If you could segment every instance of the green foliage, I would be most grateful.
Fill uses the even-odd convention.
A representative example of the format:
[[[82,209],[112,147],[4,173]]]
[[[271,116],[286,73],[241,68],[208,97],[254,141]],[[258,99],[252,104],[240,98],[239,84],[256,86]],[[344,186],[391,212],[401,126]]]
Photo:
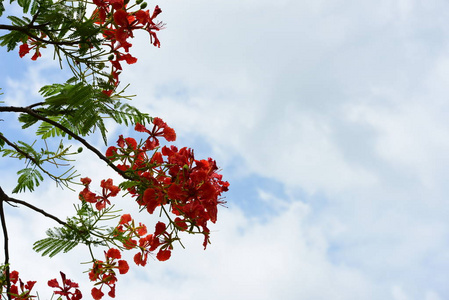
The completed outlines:
[[[11,30],[0,37],[0,46],[5,46],[9,52],[16,48],[19,43],[24,43],[30,38],[35,41],[39,41],[38,47],[45,47],[50,44],[54,46],[55,56],[59,58],[60,63],[66,61],[75,73],[81,76],[79,70],[90,69],[96,73],[100,70],[97,67],[104,53],[100,46],[103,38],[100,32],[101,28],[90,18],[90,15],[86,17],[86,2],[82,1],[18,0],[17,4],[21,6],[24,14],[31,14],[27,16],[17,16],[11,15],[7,17],[11,22]],[[4,9],[2,0],[0,3],[0,16]],[[78,72],[74,71],[79,68]]]
[[[33,249],[37,252],[41,252],[42,256],[48,255],[50,258],[61,252],[65,253],[71,250],[80,243],[85,244],[90,247],[100,245],[104,246],[113,241],[111,235],[113,231],[113,227],[101,227],[97,224],[100,222],[114,219],[119,215],[115,214],[119,211],[114,211],[112,206],[100,211],[95,210],[90,203],[83,202],[82,205],[76,206],[77,214],[73,218],[68,218],[66,226],[47,230],[46,233],[48,237],[44,239],[34,242]]]
[[[7,156],[20,159],[26,159],[30,157],[34,158],[38,158],[39,157],[38,152],[36,152],[32,145],[30,145],[22,141],[18,141],[19,145],[15,145],[17,149],[3,149],[0,151],[4,153],[2,155],[3,157]]]
[[[138,181],[125,181],[121,183],[120,182],[119,186],[122,190],[126,190],[136,186],[140,184],[140,182]]]
[[[43,100],[28,107],[29,111],[21,112],[18,119],[24,129],[33,129],[41,141],[30,145],[20,141],[13,145],[0,139],[0,155],[26,160],[25,168],[19,171],[18,182],[15,192],[32,191],[39,185],[44,175],[67,187],[77,175],[66,156],[74,154],[60,150],[50,151],[47,146],[41,148],[42,141],[47,145],[46,141],[56,138],[67,140],[75,138],[79,140],[94,133],[99,133],[107,145],[107,131],[105,120],[110,119],[119,124],[130,126],[139,123],[145,125],[152,121],[151,117],[126,102],[131,97],[123,95],[124,89],[118,92],[112,83],[110,70],[104,67],[108,61],[105,56],[111,54],[101,47],[103,37],[100,26],[91,17],[91,11],[85,7],[91,2],[84,1],[48,0],[10,0],[22,8],[24,15],[11,15],[6,18],[11,22],[9,32],[0,37],[0,46],[5,46],[9,52],[20,44],[28,41],[28,46],[34,48],[30,51],[48,46],[54,46],[55,57],[59,59],[62,68],[64,60],[74,75],[64,83],[59,83],[43,86],[40,91]],[[55,174],[55,168],[62,165],[67,168]],[[115,90],[111,97],[105,91]],[[0,0],[2,6],[4,0]]]
[[[23,11],[23,13],[28,13],[31,7],[31,9],[30,14],[35,14],[37,9],[38,1],[26,0],[17,0],[18,4],[22,7]],[[45,1],[41,1],[39,2],[43,2]]]
[[[148,114],[140,112],[137,108],[126,103],[116,102],[111,109],[110,107],[105,107],[104,113],[108,115],[116,121],[117,123],[122,124],[122,123],[127,126],[134,124],[139,123],[144,125],[151,122],[152,118]]]
[[[17,174],[20,175],[18,179],[18,185],[14,188],[13,193],[17,193],[22,192],[28,189],[28,190],[32,192],[32,190],[33,192],[35,187],[39,186],[40,182],[44,180],[44,179],[40,172],[35,168],[25,168],[17,172]]]
[[[61,141],[56,151],[50,151],[45,143],[45,150],[43,147],[36,151],[35,143],[30,145],[22,141],[20,141],[11,148],[1,148],[5,146],[4,140],[0,139],[0,151],[3,157],[8,156],[13,158],[24,159],[27,161],[27,167],[17,172],[19,176],[17,185],[13,191],[13,193],[23,192],[27,190],[32,191],[44,180],[42,173],[46,174],[58,184],[68,187],[70,183],[72,183],[75,178],[79,176],[73,166],[72,167],[66,162],[69,162],[68,156],[71,156],[80,153],[80,151],[70,151],[71,146],[65,148]],[[56,167],[66,166],[65,171],[61,171],[59,175],[52,173],[47,165],[52,165]]]
[[[145,124],[150,122],[152,119],[148,114],[142,113],[136,108],[126,103],[123,103],[116,98],[110,98],[105,95],[102,90],[94,86],[78,82],[78,83],[53,84],[42,87],[40,91],[41,95],[45,97],[45,103],[43,103],[43,107],[38,110],[39,115],[47,118],[59,124],[60,126],[56,126],[46,122],[42,122],[35,133],[43,139],[59,136],[66,137],[67,133],[63,131],[61,127],[63,127],[80,136],[86,136],[95,132],[98,128],[106,144],[106,136],[107,130],[104,124],[104,118],[111,118],[119,124],[129,125],[137,123]],[[39,119],[28,114],[22,114],[18,119],[23,123],[22,128],[27,128],[37,123]]]
[[[61,228],[47,229],[46,233],[49,237],[38,241],[34,243],[33,248],[36,252],[42,252],[42,256],[49,255],[50,258],[62,251],[66,253],[71,250],[80,243],[79,237],[73,230],[71,230],[64,227]]]
[[[28,36],[24,33],[19,31],[12,31],[7,34],[0,36],[0,46],[4,46],[8,49],[6,50],[9,51],[14,50],[17,45],[20,42],[27,39]]]
[[[5,10],[3,3],[3,0],[0,0],[0,18]]]

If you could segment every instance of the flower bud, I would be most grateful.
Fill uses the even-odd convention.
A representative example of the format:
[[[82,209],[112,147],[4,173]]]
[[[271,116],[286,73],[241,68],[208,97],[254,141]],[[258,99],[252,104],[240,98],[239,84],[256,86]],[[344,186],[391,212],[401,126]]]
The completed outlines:
[[[83,150],[82,146],[81,148],[80,146],[77,150],[78,153],[81,153]]]
[[[148,4],[145,2],[144,2],[140,5],[140,9],[145,9],[146,8]]]
[[[114,55],[112,54],[108,56],[108,60],[113,60],[114,59]]]

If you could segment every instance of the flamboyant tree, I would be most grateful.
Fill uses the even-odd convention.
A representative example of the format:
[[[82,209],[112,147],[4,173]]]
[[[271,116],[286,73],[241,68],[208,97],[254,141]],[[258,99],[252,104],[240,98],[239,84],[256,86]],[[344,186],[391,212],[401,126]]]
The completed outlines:
[[[114,298],[118,274],[126,274],[131,266],[122,256],[123,251],[132,251],[135,265],[145,266],[150,255],[161,261],[168,260],[175,245],[180,242],[180,232],[204,235],[204,249],[209,242],[209,222],[215,223],[217,219],[217,206],[223,203],[222,193],[228,190],[229,183],[223,180],[214,159],[195,159],[193,149],[170,145],[176,138],[176,132],[159,117],[152,117],[129,104],[120,80],[123,64],[133,64],[138,61],[132,54],[131,40],[136,31],[147,31],[152,45],[161,47],[157,34],[165,25],[156,19],[162,11],[157,5],[149,11],[144,0],[71,0],[13,0],[7,5],[0,0],[0,14],[7,24],[0,24],[0,29],[5,33],[0,38],[0,44],[24,59],[36,60],[45,55],[53,55],[70,74],[65,82],[42,86],[40,90],[41,100],[24,106],[12,106],[0,101],[0,113],[15,114],[22,130],[34,132],[33,140],[22,140],[18,134],[5,129],[0,118],[0,149],[3,159],[18,159],[24,162],[23,167],[17,174],[17,186],[11,191],[4,191],[0,185],[0,213],[4,244],[4,260],[0,272],[0,292],[3,299],[33,299],[35,281],[23,281],[9,261],[8,231],[4,205],[24,206],[57,222],[60,226],[47,230],[48,238],[34,242],[34,250],[51,257],[61,252],[67,252],[81,243],[90,250],[88,275],[93,284],[90,295],[95,299],[101,299],[105,293]],[[61,186],[78,191],[73,197],[76,209],[73,216],[56,216],[12,195],[24,192],[32,193],[46,177]],[[111,174],[119,174],[122,181],[114,182],[109,176],[94,184],[90,178],[81,176],[75,169],[77,156],[83,149],[90,151],[109,167]],[[120,194],[136,204],[142,214],[156,214],[165,217],[152,225],[139,223],[126,211],[117,214],[111,201]],[[54,278],[49,278],[48,285],[62,299],[82,299],[79,286],[62,271]],[[115,143],[108,147],[105,117],[125,126],[130,126],[145,136],[141,141],[120,135]],[[106,145],[103,150],[95,148],[89,141],[89,136],[100,134]],[[21,10],[20,15],[7,14],[12,4]],[[92,247],[104,247],[101,257],[95,257]],[[92,192],[91,184],[101,185],[101,193]],[[83,146],[73,151],[70,145],[75,140]]]

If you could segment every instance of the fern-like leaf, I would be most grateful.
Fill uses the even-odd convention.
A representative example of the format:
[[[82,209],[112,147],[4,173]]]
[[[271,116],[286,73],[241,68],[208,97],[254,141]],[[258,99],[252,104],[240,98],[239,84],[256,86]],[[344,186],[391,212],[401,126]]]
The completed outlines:
[[[53,230],[51,229],[47,230],[48,238],[43,239],[35,242],[32,248],[37,252],[41,252],[42,256],[47,256],[52,257],[61,252],[66,253],[71,250],[80,243],[79,237],[70,230],[63,228],[54,228]]]
[[[44,180],[44,179],[40,172],[35,168],[26,168],[21,170],[20,170],[16,173],[21,176],[19,176],[17,185],[12,192],[17,193],[22,192],[28,189],[29,191],[33,192],[35,187],[39,186],[40,182]]]

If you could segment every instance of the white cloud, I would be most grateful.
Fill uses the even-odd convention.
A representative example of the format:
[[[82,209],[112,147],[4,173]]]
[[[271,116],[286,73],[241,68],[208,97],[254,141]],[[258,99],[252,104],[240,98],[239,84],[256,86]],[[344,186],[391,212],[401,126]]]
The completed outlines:
[[[164,1],[160,3],[164,13],[159,17],[168,23],[167,29],[159,33],[162,49],[153,49],[145,42],[136,42],[133,48],[139,59],[139,63],[128,67],[122,81],[132,83],[131,91],[138,94],[135,105],[163,118],[178,131],[180,141],[205,146],[200,152],[214,156],[231,179],[245,180],[251,176],[270,179],[279,183],[289,196],[301,189],[304,196],[284,197],[260,185],[254,205],[265,205],[274,212],[267,220],[238,209],[239,197],[228,199],[230,208],[222,210],[209,249],[203,251],[199,239],[186,239],[187,250],[177,249],[167,263],[151,262],[147,269],[119,279],[119,298],[147,299],[149,295],[159,299],[228,298],[263,299],[443,299],[448,296],[447,215],[448,143],[447,102],[448,45],[447,4],[443,1],[371,1],[358,3],[345,1],[238,1],[216,2],[196,0],[192,1]],[[100,179],[108,173],[88,155],[80,167],[84,174]],[[41,199],[58,198],[50,192],[37,197]],[[57,267],[74,265],[60,258]],[[17,228],[26,230],[19,220],[13,220]]]

